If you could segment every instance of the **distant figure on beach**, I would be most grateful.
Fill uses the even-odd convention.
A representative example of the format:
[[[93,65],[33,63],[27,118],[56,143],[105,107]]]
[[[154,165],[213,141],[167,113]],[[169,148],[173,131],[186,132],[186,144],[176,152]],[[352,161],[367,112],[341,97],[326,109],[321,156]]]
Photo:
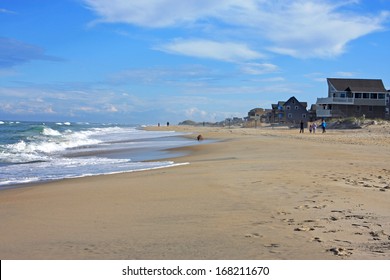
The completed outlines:
[[[197,137],[198,142],[199,141],[203,140],[203,136],[199,134]]]
[[[322,129],[322,133],[325,133],[326,131],[326,125],[327,125],[325,121],[326,120],[322,120],[322,124],[321,125]]]
[[[160,123],[158,123],[158,127],[160,127]]]
[[[304,133],[304,123],[301,119],[300,126],[300,133]]]
[[[309,132],[312,133],[313,129],[313,124],[310,124],[309,128]]]
[[[313,133],[316,133],[317,125],[315,121],[312,125]]]
[[[168,128],[170,124],[168,123],[170,122],[167,122],[167,126]]]

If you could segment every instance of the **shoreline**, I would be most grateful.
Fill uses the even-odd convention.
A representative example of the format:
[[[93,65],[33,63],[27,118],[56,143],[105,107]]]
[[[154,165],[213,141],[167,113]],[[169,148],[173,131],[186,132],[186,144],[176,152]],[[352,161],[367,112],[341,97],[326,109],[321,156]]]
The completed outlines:
[[[390,192],[386,185],[390,180],[390,170],[386,165],[390,157],[387,139],[375,131],[348,132],[330,131],[325,135],[300,135],[294,130],[280,130],[200,127],[152,127],[193,133],[188,138],[201,133],[205,139],[220,140],[216,142],[176,148],[190,152],[183,157],[171,158],[175,163],[186,162],[191,164],[176,167],[111,175],[103,175],[49,182],[24,188],[7,189],[0,192],[0,218],[3,224],[0,230],[0,259],[390,259],[390,207],[388,203]]]
[[[67,153],[63,155],[63,158],[68,159],[90,157],[95,158],[98,160],[102,157],[110,159],[127,159],[132,163],[161,163],[170,162],[169,158],[178,158],[185,155],[185,149],[175,151],[175,147],[183,147],[197,144],[199,143],[190,143],[187,139],[191,139],[185,135],[174,135],[170,136],[165,136],[158,138],[158,141],[169,141],[173,143],[165,147],[158,146],[146,147],[121,147],[113,149],[99,150],[81,151],[70,149]],[[35,178],[18,182],[2,182],[5,184],[0,184],[0,191],[12,188],[19,188],[25,186],[31,186],[64,180],[94,176],[117,174],[131,172],[144,171],[168,167],[172,167],[169,165],[165,166],[157,166],[114,171],[110,172],[95,173],[88,173],[77,175],[73,175],[55,178]],[[137,139],[131,142],[145,141],[143,139]],[[23,164],[30,164],[35,162],[20,163]],[[157,139],[150,139],[151,143]]]

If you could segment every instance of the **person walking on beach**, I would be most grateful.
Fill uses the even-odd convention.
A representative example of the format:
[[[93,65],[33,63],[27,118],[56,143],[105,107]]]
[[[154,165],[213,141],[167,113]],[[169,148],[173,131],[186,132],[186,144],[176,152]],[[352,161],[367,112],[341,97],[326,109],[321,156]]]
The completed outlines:
[[[313,133],[316,133],[317,125],[315,121],[312,126],[313,130]]]
[[[301,119],[300,126],[300,133],[304,133],[304,123]]]
[[[326,125],[327,125],[325,121],[326,120],[322,120],[322,125],[321,123],[322,129],[322,133],[325,133],[326,131]]]

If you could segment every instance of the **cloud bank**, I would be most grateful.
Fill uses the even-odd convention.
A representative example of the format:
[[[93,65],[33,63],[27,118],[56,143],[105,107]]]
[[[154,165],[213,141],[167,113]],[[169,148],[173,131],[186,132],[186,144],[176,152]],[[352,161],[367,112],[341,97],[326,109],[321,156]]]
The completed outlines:
[[[109,1],[101,0],[84,0],[87,6],[100,17],[96,22],[117,23],[124,23],[146,28],[174,28],[180,30],[195,29],[203,39],[183,39],[164,44],[158,48],[172,53],[220,60],[253,59],[259,58],[264,51],[299,58],[307,58],[314,57],[327,58],[337,56],[345,52],[347,44],[354,40],[371,33],[383,30],[385,21],[389,18],[389,11],[383,11],[378,14],[359,14],[355,8],[359,3],[358,1],[306,0],[277,0],[273,1],[257,0],[238,1],[234,0],[221,1],[217,0],[153,0],[149,1],[139,0],[128,1],[116,0]],[[210,38],[218,38],[224,36],[224,40],[218,41]],[[248,40],[254,48],[248,47]]]
[[[171,53],[189,56],[201,58],[207,58],[230,62],[237,62],[257,59],[263,57],[263,55],[251,49],[247,45],[239,43],[227,42],[218,42],[209,40],[195,39],[193,40],[174,40],[173,42],[162,45],[156,48],[163,51]]]
[[[20,41],[10,38],[0,37],[0,68],[6,68],[36,60],[61,61],[61,59],[56,57],[45,54],[45,50],[37,46]]]

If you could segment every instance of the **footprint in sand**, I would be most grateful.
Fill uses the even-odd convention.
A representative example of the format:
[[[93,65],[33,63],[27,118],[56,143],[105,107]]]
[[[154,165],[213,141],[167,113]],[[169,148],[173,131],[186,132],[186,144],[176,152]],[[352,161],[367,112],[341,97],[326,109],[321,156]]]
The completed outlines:
[[[352,226],[357,227],[363,227],[368,229],[371,227],[364,225],[362,225],[354,223],[353,222]]]
[[[323,231],[323,233],[336,233],[341,231],[342,230],[338,230],[335,229],[331,230]]]
[[[314,231],[315,229],[314,227],[310,227],[302,226],[303,227],[295,228],[294,231],[300,231],[305,232],[310,231]]]
[[[347,240],[344,240],[336,239],[333,241],[340,242],[350,244],[352,244],[352,242]]]
[[[390,235],[386,234],[383,230],[379,231],[371,231],[370,230],[369,235],[373,237],[373,240],[382,240],[382,238],[384,238],[390,240]]]
[[[317,220],[310,219],[308,220],[304,220],[305,223],[312,223],[319,222],[318,218]]]
[[[337,247],[329,249],[328,250],[328,251],[333,253],[333,254],[341,257],[345,256],[349,256],[353,253],[351,251],[354,249],[348,249],[340,247],[336,248]]]
[[[272,244],[268,244],[264,245],[264,247],[269,248],[276,248],[280,247],[280,245],[275,243],[270,243]]]
[[[283,219],[282,221],[288,224],[289,225],[295,225],[295,220],[293,219]]]
[[[282,211],[278,211],[277,214],[280,215],[288,215],[292,213],[290,212]]]
[[[258,233],[252,233],[250,234],[246,234],[245,237],[248,238],[259,238],[263,236]]]
[[[346,214],[345,219],[358,219],[362,220],[366,218],[364,215],[356,214],[352,215],[347,215]]]
[[[315,209],[322,209],[327,207],[327,205],[317,205],[312,207]]]
[[[309,205],[302,205],[294,207],[294,209],[302,210],[307,209],[311,208],[310,207]]]
[[[332,213],[345,213],[345,210],[331,210]]]
[[[315,237],[310,240],[313,242],[319,242],[319,243],[323,242],[319,237]]]

